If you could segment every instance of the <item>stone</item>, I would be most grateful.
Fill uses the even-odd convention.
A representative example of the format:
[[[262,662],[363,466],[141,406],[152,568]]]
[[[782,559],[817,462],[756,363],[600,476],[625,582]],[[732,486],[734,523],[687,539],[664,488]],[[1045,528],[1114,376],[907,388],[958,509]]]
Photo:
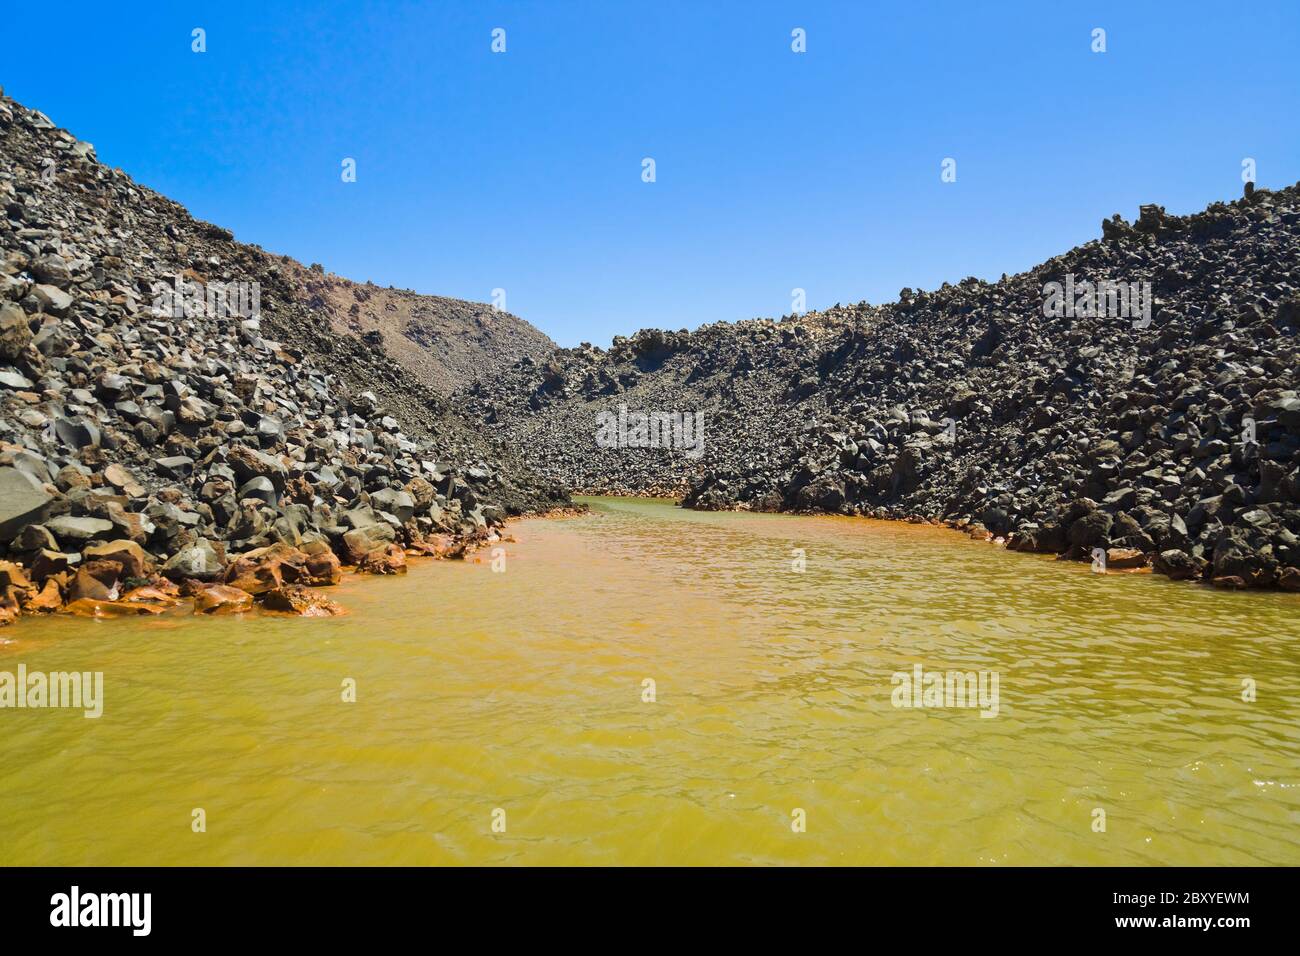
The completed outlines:
[[[139,497],[145,495],[145,490],[134,477],[129,470],[119,464],[114,463],[106,467],[104,471],[104,478],[110,484],[132,497]]]
[[[1190,555],[1183,551],[1176,549],[1168,549],[1159,553],[1154,560],[1153,564],[1154,570],[1176,580],[1184,580],[1200,578],[1201,570],[1196,560]]]
[[[303,585],[288,585],[268,592],[262,598],[263,607],[268,610],[308,617],[319,617],[336,616],[344,613],[342,608],[324,596]]]
[[[33,338],[26,313],[16,304],[0,301],[0,360],[12,362],[20,358],[26,350]]]
[[[62,610],[65,613],[81,617],[98,618],[130,617],[163,613],[167,609],[154,603],[98,600],[93,598],[83,598],[68,603]]]
[[[239,489],[237,494],[238,500],[255,499],[262,501],[274,509],[278,503],[278,496],[275,486],[271,480],[264,476],[255,476],[243,484]]]
[[[252,610],[254,602],[253,595],[234,587],[218,584],[209,584],[203,586],[193,594],[195,613],[212,614],[241,613]]]
[[[224,573],[224,583],[253,595],[260,595],[288,584],[306,583],[306,579],[310,576],[307,570],[308,556],[289,545],[278,543],[237,556],[231,563]]]
[[[364,573],[382,575],[405,574],[408,570],[405,554],[402,548],[393,542],[366,554],[358,564],[357,571]]]
[[[122,595],[121,601],[129,603],[147,603],[165,607],[174,606],[179,603],[175,595],[158,586],[150,584],[133,588]]]
[[[367,527],[350,530],[342,535],[342,560],[348,565],[357,565],[369,554],[385,545],[395,541],[395,533],[392,528],[386,525],[374,525]]]
[[[82,551],[84,561],[101,560],[114,562],[121,567],[122,576],[126,578],[144,578],[150,571],[152,564],[151,558],[138,543],[123,538],[102,544],[86,546]]]
[[[193,459],[187,456],[168,456],[155,460],[155,467],[161,473],[175,480],[179,480],[189,477],[194,471],[195,463]]]
[[[47,284],[36,284],[29,294],[38,306],[40,311],[57,316],[65,316],[75,301],[72,296],[55,286]]]
[[[79,546],[88,541],[106,536],[114,530],[112,522],[102,519],[90,517],[76,517],[68,515],[60,515],[45,522],[45,526],[62,544]]]
[[[48,511],[52,498],[28,473],[12,467],[0,467],[0,541],[9,541],[27,525],[41,523]]]
[[[210,543],[205,540],[200,540],[194,544],[178,551],[164,563],[162,570],[163,575],[174,581],[190,578],[202,581],[213,581],[221,575],[224,569],[224,564]]]
[[[1112,547],[1106,551],[1106,566],[1108,570],[1128,570],[1146,567],[1148,563],[1147,557],[1142,551],[1135,549]]]
[[[375,507],[396,517],[400,523],[404,523],[414,517],[416,506],[414,498],[406,492],[387,488],[371,494],[371,502]]]
[[[117,573],[118,565],[112,565],[114,573],[107,575],[102,567],[83,566],[78,568],[73,574],[66,588],[66,599],[69,604],[85,599],[100,601],[116,601],[120,593],[117,587]]]
[[[55,421],[54,429],[57,436],[66,446],[76,449],[91,447],[98,447],[101,443],[102,438],[100,430],[97,425],[85,418],[73,418],[57,417]]]
[[[23,609],[25,613],[48,613],[59,610],[64,602],[58,581],[49,578],[38,592],[33,592],[33,596],[28,600]]]

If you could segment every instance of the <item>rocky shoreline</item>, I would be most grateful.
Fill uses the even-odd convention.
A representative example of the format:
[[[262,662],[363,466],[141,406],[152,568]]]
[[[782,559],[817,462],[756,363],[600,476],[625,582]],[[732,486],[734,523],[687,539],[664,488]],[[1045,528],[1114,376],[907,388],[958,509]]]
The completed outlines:
[[[557,349],[519,319],[472,304],[355,284],[245,243],[98,161],[93,147],[0,93],[0,627],[28,614],[154,614],[190,601],[201,614],[261,608],[316,617],[341,610],[321,592],[347,571],[394,575],[419,556],[454,559],[498,539],[512,516],[572,513],[571,493],[675,498],[688,508],[853,515],[941,524],[1013,549],[1234,588],[1300,589],[1300,189],[1257,190],[1186,217],[1145,205],[1132,225],[1115,216],[1102,222],[1102,236],[1030,270],[992,283],[969,278],[931,292],[902,289],[897,301],[676,331],[645,330],[602,348]],[[627,442],[628,412],[688,422],[694,439],[684,447]],[[1073,308],[1075,288],[1115,282],[1135,291],[1135,315]],[[464,328],[470,337],[444,356],[435,345]]]
[[[971,277],[931,292],[903,289],[894,304],[837,306],[821,313],[709,325],[693,332],[645,330],[604,350],[588,345],[558,350],[543,362],[524,359],[490,382],[481,380],[458,396],[499,440],[520,449],[529,467],[571,488],[646,492],[686,483],[685,507],[856,515],[947,524],[1005,542],[1009,548],[1122,567],[1147,566],[1170,577],[1232,588],[1300,588],[1300,185],[1274,191],[1248,186],[1242,199],[1181,217],[1149,204],[1132,224],[1117,215],[1102,222],[1102,236],[1019,275],[988,283]],[[597,448],[598,419],[617,408],[702,415],[708,427],[702,456],[666,447]],[[1111,283],[1143,292],[1133,315],[1061,305],[1062,291]]]
[[[301,299],[301,265],[246,244],[96,160],[94,148],[0,93],[0,554],[0,626],[25,615],[58,612],[98,616],[159,613],[188,598],[204,614],[252,607],[310,616],[339,613],[339,607],[315,589],[337,584],[345,568],[373,574],[403,573],[408,557],[463,558],[467,551],[497,539],[508,517],[570,505],[562,488],[538,478],[475,431],[456,407],[364,340],[336,333],[327,314]]]

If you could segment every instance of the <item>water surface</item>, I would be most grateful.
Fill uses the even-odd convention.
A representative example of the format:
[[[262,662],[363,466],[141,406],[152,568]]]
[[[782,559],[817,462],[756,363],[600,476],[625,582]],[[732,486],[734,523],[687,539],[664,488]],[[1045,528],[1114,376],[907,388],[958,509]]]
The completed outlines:
[[[853,519],[685,512],[667,503],[594,498],[590,517],[516,523],[501,574],[483,551],[478,562],[415,562],[405,578],[348,578],[330,594],[352,613],[334,620],[166,617],[144,621],[24,620],[0,635],[0,670],[103,670],[105,715],[89,721],[76,711],[0,710],[0,864],[1300,864],[1300,595],[1219,593],[1146,575],[1098,575],[1039,556],[1013,554],[942,529]],[[928,670],[997,671],[1000,712],[989,720],[974,709],[896,709],[891,677],[919,662]],[[341,701],[344,679],[356,680],[357,702]],[[207,832],[192,832],[193,809],[206,811]],[[1240,699],[1245,678],[1255,681],[1257,701]],[[1094,832],[1094,810],[1105,810],[1106,832]],[[806,570],[793,571],[794,549],[804,550]],[[492,832],[496,809],[504,811],[505,832]],[[791,829],[801,809],[807,832]]]

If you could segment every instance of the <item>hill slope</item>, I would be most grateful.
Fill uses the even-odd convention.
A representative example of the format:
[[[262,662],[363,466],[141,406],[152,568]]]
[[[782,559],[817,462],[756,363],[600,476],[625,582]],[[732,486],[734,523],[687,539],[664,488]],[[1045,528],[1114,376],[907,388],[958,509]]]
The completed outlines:
[[[336,334],[327,315],[302,301],[299,264],[234,240],[227,230],[193,219],[182,207],[97,162],[92,146],[55,127],[47,117],[0,95],[0,548],[28,568],[0,571],[0,620],[42,592],[47,604],[88,595],[119,594],[118,579],[98,590],[84,573],[97,547],[117,542],[133,573],[164,563],[172,577],[211,581],[226,575],[229,556],[275,544],[356,562],[391,545],[451,551],[487,536],[506,514],[543,508],[564,500],[469,428],[458,410],[407,370],[361,339]]]
[[[526,357],[541,359],[554,350],[555,344],[546,335],[522,319],[489,305],[354,282],[322,271],[319,266],[304,268],[294,262],[290,272],[298,288],[298,298],[309,308],[318,309],[328,316],[334,332],[360,338],[370,346],[380,349],[415,375],[422,383],[445,395],[464,387],[479,377],[491,377]]]

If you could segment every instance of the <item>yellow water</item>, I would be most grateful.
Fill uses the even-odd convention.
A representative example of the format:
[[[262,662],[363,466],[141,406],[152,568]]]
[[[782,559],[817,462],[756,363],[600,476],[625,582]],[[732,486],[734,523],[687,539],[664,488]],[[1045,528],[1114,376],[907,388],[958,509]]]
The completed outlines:
[[[2,634],[0,670],[102,670],[106,709],[98,721],[67,710],[0,710],[0,864],[1300,864],[1300,595],[1217,593],[1145,575],[1098,575],[1042,557],[1012,554],[941,529],[849,519],[685,512],[664,502],[594,499],[591,517],[515,524],[501,574],[489,562],[415,562],[406,578],[350,578],[331,595],[352,612],[341,619],[24,620]],[[890,677],[919,663],[927,670],[985,670],[999,673],[999,711],[895,708]],[[356,680],[357,702],[341,701],[344,678]],[[1242,702],[1242,679],[1255,681],[1257,701]],[[207,832],[192,831],[194,809],[205,811]],[[791,569],[795,548],[806,552],[806,571]]]

